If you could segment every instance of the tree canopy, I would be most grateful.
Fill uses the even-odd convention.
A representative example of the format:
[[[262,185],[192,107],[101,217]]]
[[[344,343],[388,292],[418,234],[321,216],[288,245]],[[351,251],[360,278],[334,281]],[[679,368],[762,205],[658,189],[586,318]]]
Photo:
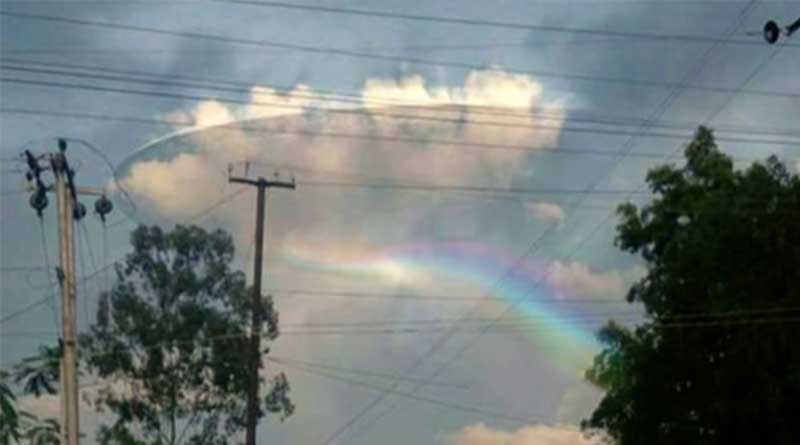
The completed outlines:
[[[605,345],[586,377],[607,391],[603,399],[583,428],[603,432],[611,443],[620,445],[729,444],[735,443],[794,444],[800,440],[800,416],[796,406],[800,391],[800,281],[800,179],[774,157],[741,170],[735,169],[732,159],[719,151],[711,130],[701,127],[685,151],[685,166],[662,165],[648,172],[647,181],[656,198],[640,208],[628,203],[620,206],[616,243],[622,250],[642,256],[648,273],[629,289],[628,301],[643,304],[648,321],[632,329],[611,322],[598,333]]]
[[[178,226],[168,233],[157,227],[139,226],[130,236],[133,250],[117,268],[117,280],[110,292],[101,296],[95,325],[81,338],[82,360],[89,374],[96,376],[103,384],[94,401],[98,411],[109,411],[115,415],[115,423],[101,427],[98,437],[101,443],[126,444],[230,444],[229,435],[243,429],[248,358],[245,353],[249,328],[250,294],[243,273],[230,268],[235,254],[231,237],[223,231],[208,232],[198,227]],[[286,416],[291,414],[294,408],[288,397],[289,387],[286,377],[281,374],[271,380],[261,413],[274,412]],[[268,298],[262,334],[273,341],[278,335],[278,315]]]

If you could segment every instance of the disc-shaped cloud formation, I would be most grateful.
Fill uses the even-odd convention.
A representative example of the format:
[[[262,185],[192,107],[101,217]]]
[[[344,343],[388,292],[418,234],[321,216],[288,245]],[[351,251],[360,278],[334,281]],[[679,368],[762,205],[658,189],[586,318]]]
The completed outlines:
[[[425,192],[415,191],[344,189],[330,182],[398,184],[403,183],[448,185],[465,184],[503,189],[529,166],[538,149],[557,146],[565,113],[558,101],[546,100],[541,86],[530,78],[495,70],[469,73],[461,87],[429,86],[421,76],[396,79],[373,79],[366,82],[359,103],[336,101],[301,84],[287,94],[260,87],[252,89],[248,105],[235,106],[207,101],[190,110],[175,111],[170,118],[192,122],[201,128],[180,132],[151,143],[122,165],[118,174],[140,208],[139,218],[179,221],[193,218],[236,188],[228,184],[226,174],[231,163],[236,174],[258,175],[279,173],[281,179],[297,178],[299,190],[276,204],[288,226],[277,233],[281,238],[304,230],[318,238],[350,238],[353,242],[376,238],[401,242],[403,237],[420,230],[420,224],[434,210],[447,220],[447,207],[463,208],[464,194],[441,193],[435,188]],[[223,217],[236,230],[249,228],[253,216],[249,205],[231,204]],[[562,220],[564,216],[558,205],[531,198],[531,208],[538,220]],[[460,221],[441,222],[456,231],[473,215],[461,215]],[[478,213],[485,200],[477,199],[469,210]],[[519,202],[525,212],[526,201]]]

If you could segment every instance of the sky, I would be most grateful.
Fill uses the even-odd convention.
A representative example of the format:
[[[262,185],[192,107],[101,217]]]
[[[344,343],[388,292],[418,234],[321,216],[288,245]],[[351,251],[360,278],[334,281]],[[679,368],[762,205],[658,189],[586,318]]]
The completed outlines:
[[[102,268],[129,252],[128,232],[138,224],[192,224],[228,230],[236,241],[236,266],[251,274],[255,193],[227,183],[228,172],[296,181],[297,189],[269,191],[264,278],[280,312],[283,335],[270,347],[277,362],[266,362],[267,373],[287,372],[298,411],[283,423],[274,418],[262,422],[259,436],[264,443],[345,444],[556,445],[597,443],[577,430],[603,395],[582,378],[599,346],[593,334],[609,318],[632,324],[641,318],[641,308],[625,303],[626,289],[647,272],[642,262],[614,248],[615,206],[623,201],[644,202],[649,198],[642,178],[653,165],[677,160],[696,125],[716,127],[720,147],[742,166],[775,153],[799,171],[797,123],[800,119],[800,50],[796,44],[768,46],[756,35],[768,18],[788,23],[800,14],[800,3],[785,1],[580,0],[416,2],[390,0],[290,3],[465,19],[460,23],[390,18],[220,1],[2,1],[0,23],[0,162],[0,366],[7,367],[57,339],[59,307],[48,268],[58,259],[54,205],[39,219],[28,203],[20,151],[55,151],[57,137],[67,138],[79,185],[105,187],[116,206],[105,227],[94,214],[77,226],[78,274],[91,277],[78,284],[80,330],[92,324],[98,294],[110,285]],[[39,414],[57,416],[54,399],[22,401]],[[108,419],[86,407],[80,420],[86,432]],[[528,321],[526,329],[487,328],[487,320]],[[77,19],[83,23],[44,20],[41,16]],[[642,34],[701,38],[645,38]]]

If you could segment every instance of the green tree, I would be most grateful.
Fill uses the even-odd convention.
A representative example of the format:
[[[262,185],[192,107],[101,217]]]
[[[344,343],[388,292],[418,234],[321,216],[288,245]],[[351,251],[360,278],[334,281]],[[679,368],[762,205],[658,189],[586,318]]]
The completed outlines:
[[[39,347],[37,355],[23,359],[20,363],[14,366],[14,379],[15,383],[22,384],[25,392],[39,398],[42,394],[55,395],[58,391],[58,386],[61,352],[61,348],[58,346],[49,347],[43,345]]]
[[[7,445],[25,443],[29,443],[33,440],[42,445],[58,444],[58,424],[56,420],[52,419],[41,420],[35,416],[17,407],[16,397],[11,389],[10,383],[13,374],[0,369],[0,445]],[[18,376],[13,377],[16,381]]]
[[[181,444],[230,444],[230,435],[243,429],[247,375],[246,337],[249,331],[250,296],[243,273],[230,269],[235,253],[231,237],[222,231],[207,232],[200,228],[177,226],[172,232],[164,232],[160,228],[140,226],[130,235],[133,251],[117,269],[117,280],[110,293],[100,296],[96,324],[81,338],[82,358],[88,373],[97,376],[104,384],[94,401],[99,412],[111,411],[116,421],[99,429],[98,438],[101,443],[174,445]],[[294,408],[288,397],[289,387],[285,376],[281,374],[264,384],[270,389],[264,400],[261,416],[267,412],[280,413],[282,418],[291,414]],[[267,299],[263,336],[272,341],[278,336],[278,317],[271,300]]]
[[[609,441],[620,445],[699,444],[797,444],[800,440],[800,346],[800,223],[800,179],[773,157],[742,170],[734,169],[732,159],[718,151],[711,130],[701,127],[685,152],[685,167],[663,166],[651,170],[646,179],[656,197],[642,209],[630,204],[620,205],[617,244],[622,250],[642,256],[648,273],[629,290],[628,301],[643,304],[648,320],[632,330],[611,322],[598,333],[605,345],[586,377],[606,390],[603,400],[583,426],[588,431],[602,431]]]
[[[22,435],[22,415],[17,408],[16,403],[16,398],[9,385],[9,375],[6,371],[0,370],[0,445],[9,445],[13,443],[17,443]]]

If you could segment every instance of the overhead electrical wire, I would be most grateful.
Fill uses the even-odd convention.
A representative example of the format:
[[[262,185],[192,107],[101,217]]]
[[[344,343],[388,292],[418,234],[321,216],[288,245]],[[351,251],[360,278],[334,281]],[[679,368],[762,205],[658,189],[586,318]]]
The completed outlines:
[[[452,363],[460,358],[464,352],[468,349],[483,335],[491,329],[492,325],[500,321],[519,304],[517,300],[508,305],[504,311],[496,318],[495,322],[479,330],[475,338],[460,348],[454,356],[436,369],[428,378],[433,380],[437,376]],[[321,445],[327,445],[335,440],[371,410],[377,404],[371,404],[352,418],[325,440]],[[577,253],[587,241],[606,221],[602,221],[590,232],[589,237],[582,238],[567,255],[565,259],[569,259]],[[683,83],[675,88],[668,95],[664,102],[671,101],[675,96],[675,91],[683,91],[688,81],[688,76],[684,76]],[[647,122],[656,120],[666,109],[663,101],[660,106],[656,108],[655,112],[648,117]],[[630,138],[623,151],[622,157],[616,160],[624,158],[628,152],[632,151],[634,138]],[[538,240],[535,240],[524,254],[523,258],[538,248]],[[423,361],[437,351],[440,344],[438,343],[422,357]],[[547,274],[536,280],[536,287],[545,281],[550,272],[548,269]],[[383,412],[380,416],[373,420],[373,423],[384,417],[394,406]],[[595,189],[599,184],[598,179],[585,190]],[[752,6],[752,2],[741,12],[740,17],[748,12]],[[445,343],[449,338],[450,334],[446,333],[443,337]],[[415,392],[423,387],[419,385],[412,390]],[[700,60],[701,65],[706,60]],[[512,270],[517,266],[513,265]]]
[[[213,101],[268,108],[286,109],[306,112],[310,110],[322,111],[332,114],[340,114],[420,121],[426,121],[458,125],[465,125],[542,130],[623,136],[639,135],[641,133],[618,129],[598,128],[597,125],[630,127],[635,124],[623,124],[593,121],[579,118],[571,118],[563,116],[543,117],[542,120],[557,121],[560,125],[549,125],[518,122],[467,119],[462,116],[455,117],[413,114],[402,114],[403,108],[388,109],[382,108],[372,108],[368,110],[361,108],[346,108],[304,104],[212,96],[185,95],[138,90],[121,90],[117,88],[82,84],[43,83],[39,81],[26,80],[13,78],[3,78],[11,82],[71,89],[86,89],[94,91],[200,101]],[[11,65],[4,65],[4,70],[90,79],[108,80],[125,83],[164,84],[174,85],[175,82],[54,70],[48,70]],[[722,142],[731,142],[780,145],[798,144],[800,141],[728,136],[723,135],[716,138]],[[760,134],[770,136],[800,136],[789,130],[780,133],[747,128],[740,130],[726,130],[732,133]],[[640,135],[654,138],[683,139],[687,137],[687,133],[648,132]],[[249,94],[252,90],[241,88],[230,88],[187,85],[191,88],[230,91]],[[434,105],[422,109],[437,112],[446,111],[459,112],[451,105],[441,108]],[[575,122],[593,126],[587,127],[564,126],[560,124]],[[469,105],[462,105],[461,112],[469,110]]]
[[[79,230],[79,252],[81,256],[80,260],[83,273],[86,274],[87,269],[82,252],[82,246],[85,245],[88,252],[89,259],[92,269],[92,273],[98,272],[98,265],[90,241],[89,232],[83,219],[77,222],[83,232],[82,237]],[[89,289],[87,280],[82,280],[84,288],[83,303],[84,316],[87,324],[90,322],[89,303]],[[97,285],[96,288],[99,295],[101,292],[101,286]],[[83,242],[81,245],[81,239]]]
[[[423,44],[414,44],[390,46],[386,45],[370,45],[336,48],[360,51],[455,51],[497,49],[521,49],[538,48],[550,46],[559,47],[569,47],[611,44],[616,45],[641,43],[634,40],[625,40],[614,38],[564,39],[560,38],[549,40],[524,40],[518,41],[452,44],[437,43]],[[199,54],[203,55],[221,53],[227,54],[234,53],[290,53],[290,50],[248,49],[241,48],[233,49],[199,49],[128,47],[102,48],[98,47],[26,48],[5,48],[2,53],[9,54],[47,55],[52,54],[60,55],[65,54],[129,54],[133,53],[144,54],[150,53],[189,54]]]
[[[0,272],[20,272],[41,271],[47,271],[48,268],[45,266],[10,266],[6,267],[0,267]]]
[[[291,135],[340,139],[430,144],[443,146],[464,147],[479,149],[494,150],[529,151],[533,153],[544,153],[556,155],[569,155],[613,157],[621,152],[610,149],[596,149],[553,146],[528,146],[509,144],[486,143],[432,138],[376,136],[362,133],[350,133],[282,130],[261,127],[245,123],[232,122],[211,127],[214,131],[237,131],[283,135]],[[195,128],[194,124],[163,119],[120,116],[87,113],[8,107],[0,107],[0,112],[9,114],[34,115],[68,118],[131,123],[145,125],[154,125],[183,128]],[[663,155],[646,152],[631,152],[627,155],[635,158],[652,159],[664,159]],[[762,159],[758,157],[749,157],[733,156],[735,161],[750,161]]]
[[[338,366],[301,360],[293,359],[277,356],[269,356],[265,359],[278,364],[285,363],[289,363],[337,373],[345,373],[368,377],[380,378],[394,381],[415,382],[420,381],[410,377],[369,370]],[[468,385],[453,383],[442,381],[440,382],[436,381],[434,382],[429,382],[429,386],[433,386],[445,388],[464,389],[469,389]]]
[[[717,43],[729,45],[764,46],[760,40],[732,40],[723,36],[680,34],[646,33],[629,31],[529,24],[525,23],[447,16],[437,16],[366,9],[348,8],[332,6],[282,2],[263,0],[208,0],[216,3],[245,5],[269,8],[277,8],[320,12],[332,14],[347,15],[394,20],[430,22],[440,24],[464,25],[468,26],[554,33],[567,33],[573,35],[587,35],[618,38],[628,40],[632,39],[665,42],[698,43]]]
[[[48,294],[42,298],[34,301],[23,307],[18,310],[12,312],[8,314],[4,315],[0,319],[0,325],[5,323],[36,308],[42,304],[46,304],[53,298]]]
[[[685,90],[693,70],[688,74],[684,79],[681,85],[674,89],[656,109],[654,114],[649,115],[648,121],[653,121],[659,119],[674,98],[681,92]],[[439,367],[430,375],[430,379],[434,378],[453,362],[459,359],[464,352],[471,347],[478,338],[490,328],[488,325],[487,328],[478,333],[474,339],[458,350],[458,352],[449,360]],[[603,219],[592,231],[577,244],[567,256],[568,258],[576,254],[589,239],[604,225],[606,221],[614,213],[610,213],[608,218]],[[742,19],[747,15],[751,13],[755,1],[750,1],[740,13],[739,18]],[[496,319],[499,321],[510,311],[517,305],[513,303]],[[629,151],[633,149],[634,140],[633,137],[624,151]],[[699,60],[699,70],[705,64],[707,59]],[[594,188],[599,184],[599,180],[591,186]],[[738,27],[734,26],[734,32]],[[415,391],[422,387],[416,387]],[[539,280],[537,284],[542,281],[544,280]],[[715,43],[714,48],[718,45]]]
[[[298,370],[330,379],[343,382],[353,386],[363,387],[375,391],[403,397],[412,400],[438,406],[497,419],[515,422],[524,422],[528,423],[534,418],[529,416],[524,417],[520,416],[515,416],[494,412],[471,405],[464,405],[424,396],[417,395],[411,392],[398,390],[396,385],[388,387],[369,383],[362,380],[355,380],[350,378],[338,376],[332,373],[311,368],[306,366],[284,362],[280,362],[281,365]]]
[[[466,344],[464,348],[460,349],[458,353],[453,357],[453,359],[447,362],[442,366],[437,369],[430,377],[433,378],[446,367],[455,360],[459,358],[463,352],[471,346],[474,342],[474,341]],[[599,230],[599,228],[603,226],[608,218],[605,218],[585,237],[581,241],[573,252],[574,253],[578,249]],[[751,2],[745,8],[742,12],[742,14],[749,13],[750,9],[755,2]],[[482,335],[481,332],[476,339]],[[613,213],[608,216],[610,217]],[[382,413],[381,417],[384,415]]]
[[[508,276],[512,274],[523,261],[540,247],[543,240],[557,227],[557,223],[551,223],[529,243],[521,255],[517,256],[510,266],[504,270],[484,294],[489,296],[494,294],[496,289],[500,288]],[[377,406],[389,395],[388,391],[384,391],[372,400],[322,441],[320,445],[328,445],[336,440]],[[457,333],[455,329],[450,328],[445,330],[443,335],[436,339],[424,354],[415,359],[405,370],[405,374],[411,374],[419,368],[434,354],[447,343]],[[481,303],[476,303],[463,317],[469,317],[479,309]],[[422,385],[417,385],[413,391],[420,389]],[[385,411],[381,416],[389,412]]]
[[[588,127],[570,127],[554,125],[544,125],[491,121],[472,120],[455,117],[443,117],[412,114],[403,114],[375,109],[370,110],[345,108],[334,108],[296,105],[279,102],[267,102],[259,100],[238,99],[227,97],[194,95],[102,86],[91,84],[78,84],[6,77],[1,77],[0,81],[21,84],[55,88],[70,89],[154,97],[164,99],[174,99],[198,101],[212,101],[259,107],[271,107],[294,110],[318,110],[326,113],[389,118],[394,119],[442,123],[454,125],[468,125],[539,130],[549,130],[561,132],[572,132],[618,136],[631,136],[639,134],[632,131]],[[717,139],[723,142],[774,145],[780,146],[795,145],[800,142],[793,140],[780,140],[760,138],[748,138],[724,136],[718,136]],[[673,139],[684,139],[689,135],[666,133],[650,132],[641,134],[642,137]],[[13,70],[17,68],[5,66],[4,69]],[[85,78],[94,76],[79,75],[78,77]]]
[[[212,34],[178,31],[121,23],[88,20],[75,18],[6,11],[0,11],[0,15],[20,19],[42,21],[127,31],[166,35],[183,38],[223,42],[242,45],[287,49],[315,54],[336,55],[344,57],[378,60],[397,63],[433,66],[443,66],[467,70],[486,70],[486,66],[467,63],[426,59],[412,57],[394,56],[290,43],[248,39]],[[614,84],[629,86],[668,88],[675,88],[675,84],[667,82],[597,76],[579,74],[552,72],[544,70],[520,69],[513,67],[503,67],[505,71],[547,78],[565,79],[575,81]],[[691,90],[723,93],[730,92],[730,88],[693,85],[684,87]],[[742,90],[739,94],[747,94],[784,97],[788,93],[759,90]]]
[[[3,57],[4,66],[0,66],[0,70],[7,68],[7,64],[16,64],[40,66],[106,75],[117,74],[130,77],[143,77],[154,84],[178,86],[185,86],[190,88],[252,94],[255,88],[262,88],[272,90],[282,97],[308,99],[315,102],[321,101],[336,104],[352,104],[356,106],[378,105],[397,106],[403,109],[444,110],[458,112],[468,107],[470,116],[475,115],[497,116],[507,120],[509,117],[532,118],[562,122],[618,126],[624,127],[638,125],[644,121],[641,117],[623,116],[606,113],[601,114],[589,113],[579,110],[548,111],[544,109],[526,110],[507,107],[472,104],[437,103],[422,104],[418,101],[405,100],[380,96],[359,94],[334,90],[316,89],[307,92],[291,87],[262,83],[246,82],[217,77],[202,77],[172,74],[166,75],[146,71],[126,69],[117,69],[106,66],[70,63],[43,62],[38,60],[22,59]],[[721,124],[716,127],[719,131],[776,136],[800,136],[800,131],[793,129],[785,129],[736,124]],[[696,130],[696,125],[685,122],[673,122],[663,121],[650,125],[661,129],[691,131]],[[224,88],[219,85],[224,85],[237,88]]]
[[[57,295],[56,289],[60,289],[60,283],[52,278],[52,270],[47,246],[47,242],[45,226],[43,217],[39,217],[40,239],[40,243],[44,265],[44,269],[46,272],[47,284],[49,295],[48,308],[49,308],[53,318],[53,325],[60,328],[60,321],[56,309],[58,307],[56,294]]]
[[[554,188],[497,187],[454,184],[420,183],[372,183],[368,182],[344,181],[296,180],[297,186],[313,187],[353,188],[364,189],[382,189],[416,191],[445,191],[510,195],[523,195],[540,194],[544,195],[573,194],[623,195],[631,194],[634,190],[612,189],[596,189],[586,193],[580,189]],[[641,195],[651,196],[651,192],[637,192]]]
[[[475,334],[474,338],[489,334],[501,335],[543,333],[556,332],[551,324],[519,324],[488,324],[472,326],[449,325],[435,326],[380,327],[374,328],[298,329],[281,331],[279,335],[290,336],[323,336],[327,337],[340,336],[395,335],[422,335],[444,333],[451,337],[457,334]],[[800,324],[800,316],[781,317],[726,319],[703,321],[668,322],[664,323],[655,322],[647,325],[648,329],[656,330],[709,329],[750,327],[757,328],[764,326],[784,327],[788,325]],[[588,328],[599,328],[610,322],[635,324],[643,319],[630,317],[614,319],[579,321],[568,323],[572,326]],[[58,332],[46,331],[27,331],[23,332],[3,332],[8,336],[55,336]],[[166,343],[175,344],[175,342],[166,342],[147,346],[142,349],[162,348]],[[245,338],[246,335],[230,335],[218,339]],[[43,304],[44,300],[34,303],[34,307]],[[420,383],[430,380],[421,378],[416,380]],[[216,336],[200,340],[216,340]]]
[[[502,297],[486,296],[445,295],[437,294],[417,294],[357,291],[343,291],[312,289],[298,289],[270,288],[265,291],[269,294],[279,297],[285,296],[292,297],[304,296],[367,299],[391,299],[415,301],[419,300],[440,303],[445,302],[462,302],[467,301],[484,302],[499,301],[504,302],[508,300]],[[630,304],[625,301],[589,298],[559,298],[546,300],[538,299],[528,301],[541,301],[553,304],[598,304],[602,305],[611,304]]]

